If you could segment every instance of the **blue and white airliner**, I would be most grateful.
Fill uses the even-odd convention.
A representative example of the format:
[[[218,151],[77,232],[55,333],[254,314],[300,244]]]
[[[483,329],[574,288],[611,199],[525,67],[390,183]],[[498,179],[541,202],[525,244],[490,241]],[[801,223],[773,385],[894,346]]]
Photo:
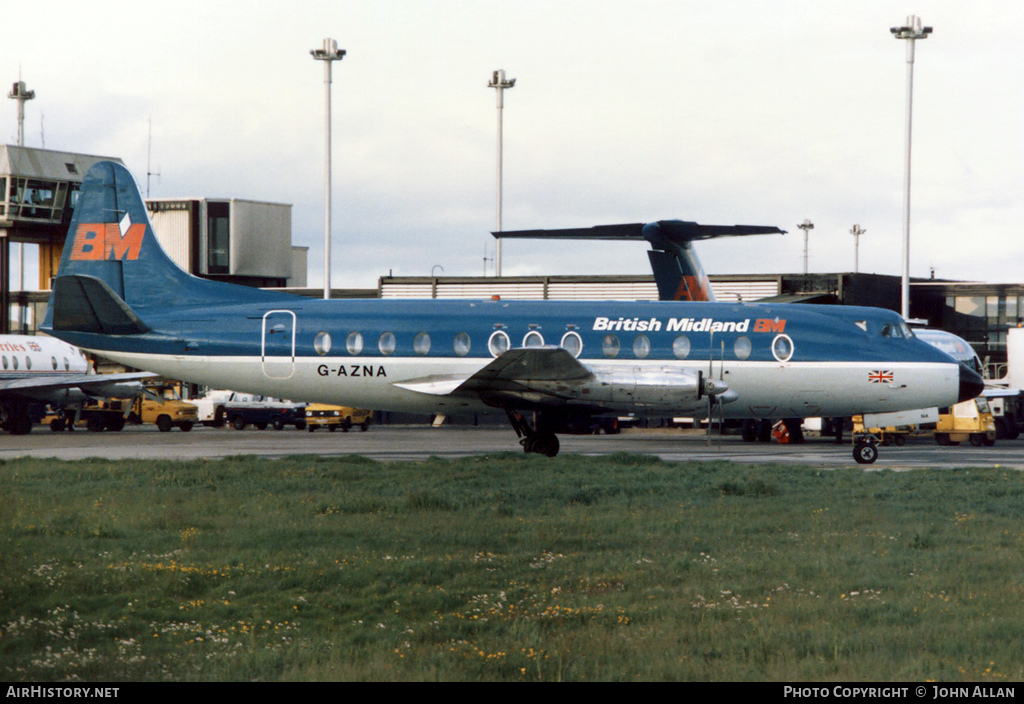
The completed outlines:
[[[699,301],[589,302],[478,300],[318,300],[198,278],[181,271],[165,254],[154,236],[141,195],[129,172],[119,164],[105,161],[92,167],[84,179],[42,330],[52,335],[124,365],[199,384],[292,399],[425,414],[447,414],[495,409],[505,410],[526,451],[552,456],[558,453],[557,435],[607,414],[720,416],[726,418],[836,417],[944,406],[976,396],[983,388],[982,378],[934,347],[917,339],[897,313],[874,308]],[[875,446],[861,442],[858,461],[874,461]]]

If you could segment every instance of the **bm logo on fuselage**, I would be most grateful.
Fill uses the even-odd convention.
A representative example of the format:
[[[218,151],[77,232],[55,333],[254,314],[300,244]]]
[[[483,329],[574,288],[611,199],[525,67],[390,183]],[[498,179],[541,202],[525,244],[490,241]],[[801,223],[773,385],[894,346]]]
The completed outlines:
[[[127,260],[138,260],[146,227],[143,223],[131,224],[123,235],[118,223],[95,223],[93,224],[80,224],[75,233],[70,258],[74,261]]]

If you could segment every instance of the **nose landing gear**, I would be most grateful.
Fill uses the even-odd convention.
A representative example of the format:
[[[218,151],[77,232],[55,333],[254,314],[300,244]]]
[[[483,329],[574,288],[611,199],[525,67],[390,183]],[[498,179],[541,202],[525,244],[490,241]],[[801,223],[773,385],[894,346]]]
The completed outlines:
[[[873,464],[877,458],[879,441],[877,437],[870,433],[866,433],[855,436],[854,441],[853,456],[856,462],[860,464]]]

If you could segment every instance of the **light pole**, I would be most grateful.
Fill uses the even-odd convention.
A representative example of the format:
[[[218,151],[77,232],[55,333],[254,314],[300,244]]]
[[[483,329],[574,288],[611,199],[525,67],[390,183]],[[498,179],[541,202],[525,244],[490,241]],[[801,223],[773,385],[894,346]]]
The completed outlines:
[[[12,90],[7,97],[18,101],[18,147],[24,147],[24,116],[25,118],[24,106],[27,101],[35,98],[35,91],[28,90],[24,81],[21,80],[19,75],[19,81],[13,84]]]
[[[854,272],[859,274],[859,237],[867,231],[860,228],[858,224],[854,224],[850,231],[850,233],[855,237],[855,267]]]
[[[502,179],[503,147],[503,90],[513,88],[517,79],[506,79],[504,70],[493,71],[492,79],[487,86],[496,89],[498,122],[497,135],[497,161],[496,232],[502,232]],[[495,266],[495,275],[500,277],[502,264],[502,241],[499,236],[496,243]]]
[[[901,313],[905,319],[909,318],[909,246],[911,171],[911,134],[912,116],[913,70],[916,40],[925,38],[934,31],[932,27],[923,27],[919,17],[912,15],[907,18],[907,25],[889,28],[896,39],[907,40],[907,94],[905,146],[904,198],[903,211],[903,239],[901,297]]]
[[[323,48],[309,51],[316,60],[324,61],[325,103],[325,227],[324,299],[330,299],[331,243],[331,97],[332,63],[343,58],[347,52],[342,49],[338,49],[336,41],[325,37],[323,41]]]
[[[804,275],[808,275],[808,231],[814,228],[813,223],[806,218],[802,223],[796,226],[804,231]]]

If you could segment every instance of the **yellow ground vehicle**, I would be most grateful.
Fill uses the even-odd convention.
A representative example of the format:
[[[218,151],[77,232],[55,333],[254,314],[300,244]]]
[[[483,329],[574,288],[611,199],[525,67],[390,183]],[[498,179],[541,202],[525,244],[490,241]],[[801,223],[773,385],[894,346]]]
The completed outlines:
[[[166,432],[176,427],[185,432],[189,431],[198,420],[198,410],[195,405],[182,400],[174,386],[147,386],[147,393],[130,400],[114,399],[86,403],[77,413],[78,426],[85,425],[90,431],[121,431],[126,423],[138,424],[149,423],[155,424],[160,431]],[[43,423],[49,424],[51,430],[58,431],[71,428],[71,418],[76,415],[76,408],[55,412],[43,418]]]
[[[345,432],[355,425],[359,426],[362,431],[367,431],[373,414],[371,410],[325,404],[313,403],[306,406],[306,421],[308,429],[312,432],[319,428],[326,428],[331,431],[341,428]]]
[[[876,436],[882,445],[904,445],[907,437],[915,433],[917,429],[916,426],[889,426],[881,428],[876,427],[864,429],[862,415],[856,415],[852,417],[853,429],[853,435],[856,437],[867,432]]]
[[[985,445],[990,446],[995,444],[996,432],[994,418],[987,400],[980,396],[974,399],[962,402],[951,407],[940,409],[939,419],[935,431],[936,442],[941,445],[954,445],[968,439],[973,446]]]
[[[55,432],[66,430],[73,430],[72,420],[77,418],[76,427],[86,427],[89,431],[100,432],[105,430],[116,431],[122,430],[126,422],[125,411],[129,402],[116,399],[108,401],[86,403],[80,408],[56,409],[49,412],[44,416],[41,422]]]
[[[158,386],[147,386],[147,393],[137,397],[128,416],[128,421],[135,424],[154,423],[162,433],[170,431],[174,426],[187,433],[198,420],[198,409],[196,405],[182,400],[176,388],[172,385],[162,385]]]

